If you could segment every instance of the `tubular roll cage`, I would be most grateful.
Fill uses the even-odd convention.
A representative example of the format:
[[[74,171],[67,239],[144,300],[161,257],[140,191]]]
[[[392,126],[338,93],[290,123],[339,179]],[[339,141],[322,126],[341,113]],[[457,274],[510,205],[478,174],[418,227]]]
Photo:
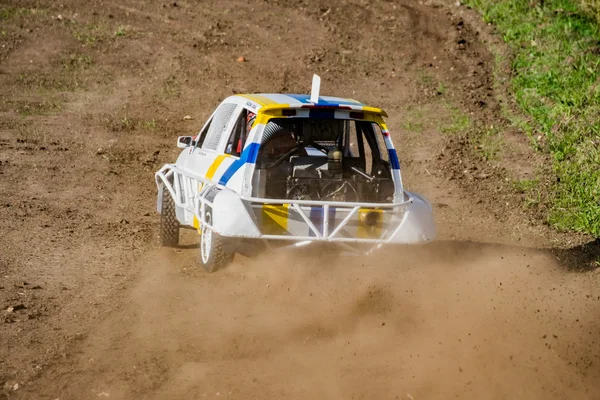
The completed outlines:
[[[307,244],[313,241],[340,242],[354,242],[378,244],[384,244],[389,242],[401,228],[401,223],[389,234],[389,230],[383,231],[380,238],[350,238],[337,236],[341,231],[357,213],[361,209],[369,209],[386,210],[398,212],[412,202],[412,200],[394,203],[368,203],[302,200],[278,199],[270,199],[245,196],[239,196],[242,201],[254,205],[289,205],[303,220],[314,236],[286,235],[263,234],[255,219],[252,218],[254,226],[260,234],[255,239],[270,239],[298,241],[297,245]],[[231,191],[231,189],[207,179],[176,167],[175,164],[165,164],[155,175],[158,187],[162,183],[172,197],[176,205],[195,215],[203,229],[207,228],[214,231],[211,220],[210,224],[206,218],[206,206],[213,207],[213,203],[207,197],[212,188]],[[318,230],[302,208],[303,207],[323,207],[323,231]],[[334,207],[338,210],[349,211],[343,220],[330,232],[330,207]],[[195,194],[194,186],[200,188],[199,193]],[[182,191],[181,182],[183,186],[185,196],[181,195]],[[168,181],[172,178],[173,184]]]

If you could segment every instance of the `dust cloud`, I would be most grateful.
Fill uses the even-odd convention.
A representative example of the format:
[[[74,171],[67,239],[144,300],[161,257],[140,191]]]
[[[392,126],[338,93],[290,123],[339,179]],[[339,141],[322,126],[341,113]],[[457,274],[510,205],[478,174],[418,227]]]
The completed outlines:
[[[143,259],[146,274],[132,291],[129,305],[107,320],[96,334],[88,338],[82,358],[88,360],[78,385],[62,388],[63,398],[75,398],[83,386],[119,398],[266,398],[356,398],[445,399],[453,397],[487,399],[508,398],[593,398],[600,394],[599,324],[597,319],[600,303],[588,275],[563,273],[550,254],[529,249],[443,242],[426,246],[393,248],[365,257],[343,257],[322,249],[319,255],[309,248],[265,254],[252,261],[239,256],[232,266],[209,276],[196,267],[197,249],[164,249]]]

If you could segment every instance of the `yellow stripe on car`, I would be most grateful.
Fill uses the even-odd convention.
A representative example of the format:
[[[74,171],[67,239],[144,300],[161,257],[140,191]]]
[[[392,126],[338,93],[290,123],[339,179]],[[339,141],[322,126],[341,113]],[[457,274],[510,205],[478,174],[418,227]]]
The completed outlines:
[[[270,119],[275,118],[288,118],[282,114],[282,109],[290,109],[289,105],[281,105],[276,108],[272,108],[266,107],[259,110],[254,124],[267,124]]]
[[[262,220],[261,229],[263,234],[268,234],[277,235],[288,234],[287,228],[288,226],[288,212],[289,206],[288,204],[280,205],[274,205],[264,204],[262,207]]]
[[[241,96],[255,102],[261,106],[265,106],[273,104],[276,104],[276,102],[269,98],[268,97],[257,94],[242,94]]]
[[[212,180],[213,177],[221,164],[228,156],[229,155],[218,155],[211,165],[208,169],[206,176],[207,179]]]

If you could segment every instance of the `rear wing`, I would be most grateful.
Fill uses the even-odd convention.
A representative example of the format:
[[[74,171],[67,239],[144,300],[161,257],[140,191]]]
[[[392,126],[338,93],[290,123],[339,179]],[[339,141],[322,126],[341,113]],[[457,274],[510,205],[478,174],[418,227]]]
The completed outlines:
[[[381,121],[381,117],[387,117],[387,113],[379,108],[360,105],[321,103],[309,104],[294,103],[290,104],[271,104],[261,107],[257,114],[261,114],[268,119],[274,117],[294,117],[317,118],[329,118],[354,119],[374,121]]]
[[[306,104],[299,103],[295,104],[272,104],[261,107],[259,113],[282,116],[294,116],[298,115],[298,110],[316,111],[320,110],[324,112],[347,111],[353,111],[355,119],[360,119],[360,112],[374,114],[384,117],[388,116],[386,112],[380,108],[361,105],[340,104],[322,103]]]

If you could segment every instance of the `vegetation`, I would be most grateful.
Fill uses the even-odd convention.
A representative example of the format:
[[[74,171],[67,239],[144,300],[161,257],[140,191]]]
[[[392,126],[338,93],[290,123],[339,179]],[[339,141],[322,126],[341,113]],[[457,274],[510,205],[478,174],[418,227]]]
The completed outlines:
[[[446,102],[444,102],[449,114],[447,123],[443,124],[440,128],[443,133],[450,134],[455,134],[461,132],[467,131],[471,126],[471,121],[468,115],[464,114],[457,108],[452,106]]]
[[[579,3],[569,0],[467,0],[468,4],[479,10],[483,15],[485,21],[494,24],[513,53],[511,83],[516,102],[526,118],[519,125],[529,136],[535,149],[552,154],[556,182],[546,200],[549,210],[548,220],[557,227],[584,232],[600,237],[600,0],[583,0]],[[538,190],[534,183],[526,189],[534,192]]]
[[[582,0],[581,2],[584,10],[596,18],[597,22],[600,23],[600,0]]]

